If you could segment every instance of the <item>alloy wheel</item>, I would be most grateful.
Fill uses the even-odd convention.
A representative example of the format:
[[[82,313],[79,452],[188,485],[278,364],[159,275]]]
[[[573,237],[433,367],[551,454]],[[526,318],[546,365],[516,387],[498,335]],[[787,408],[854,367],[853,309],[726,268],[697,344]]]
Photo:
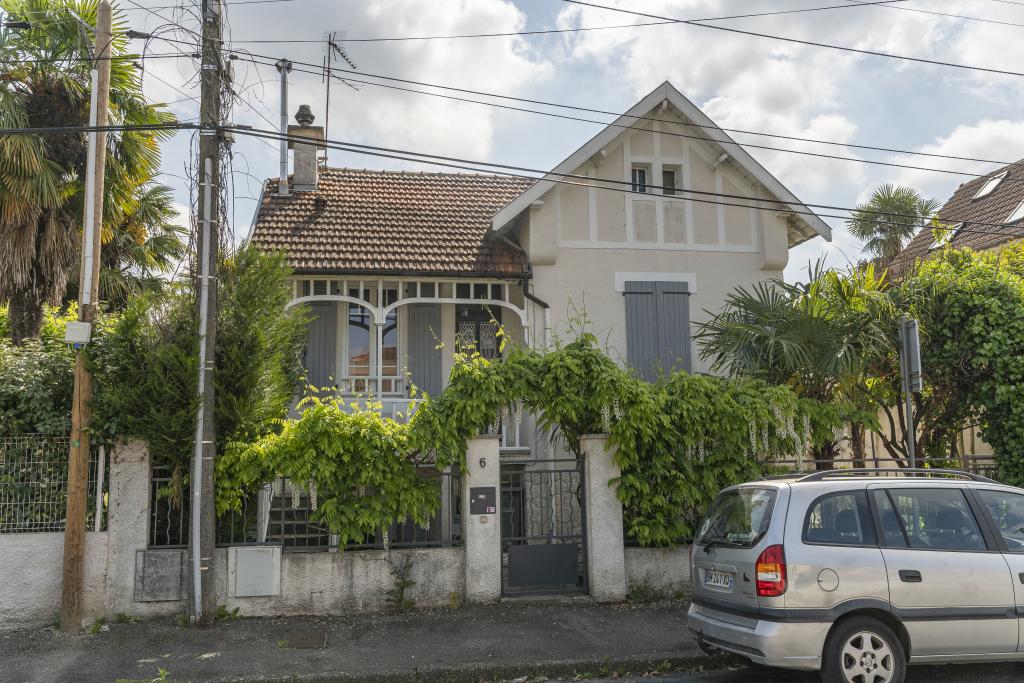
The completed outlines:
[[[862,631],[853,634],[847,639],[841,651],[841,669],[846,683],[889,683],[894,679],[896,667],[894,655],[888,643],[878,634],[867,631]]]

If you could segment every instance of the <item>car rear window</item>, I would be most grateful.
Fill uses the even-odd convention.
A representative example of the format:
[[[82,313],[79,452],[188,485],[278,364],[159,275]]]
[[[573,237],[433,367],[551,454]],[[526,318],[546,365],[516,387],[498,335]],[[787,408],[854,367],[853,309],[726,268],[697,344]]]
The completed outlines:
[[[724,491],[713,503],[705,520],[701,526],[696,541],[699,545],[705,545],[713,542],[726,544],[738,547],[749,548],[758,542],[768,529],[776,496],[775,490],[767,488],[741,488]]]

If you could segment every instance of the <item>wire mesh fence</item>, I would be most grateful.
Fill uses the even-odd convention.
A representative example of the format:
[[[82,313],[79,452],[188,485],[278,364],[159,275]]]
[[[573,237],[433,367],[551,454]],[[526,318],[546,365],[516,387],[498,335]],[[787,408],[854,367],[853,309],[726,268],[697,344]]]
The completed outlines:
[[[217,518],[217,545],[281,545],[287,552],[327,551],[338,547],[338,538],[316,520],[317,501],[315,493],[284,478],[279,478],[244,498],[241,509],[228,511]],[[346,550],[443,547],[461,544],[460,478],[458,474],[440,473],[432,469],[423,473],[437,482],[441,503],[439,511],[427,525],[418,525],[410,521],[397,521],[388,528],[367,538],[361,543],[352,543],[345,546]],[[153,468],[150,489],[151,498],[149,540],[150,548],[184,548],[189,543],[189,510],[180,475],[165,468]]]
[[[39,435],[0,436],[0,533],[61,532],[65,527],[67,500],[67,475],[70,438]],[[106,486],[106,460],[103,448],[97,447],[90,461],[88,482],[87,529],[99,531],[105,528],[107,503]]]

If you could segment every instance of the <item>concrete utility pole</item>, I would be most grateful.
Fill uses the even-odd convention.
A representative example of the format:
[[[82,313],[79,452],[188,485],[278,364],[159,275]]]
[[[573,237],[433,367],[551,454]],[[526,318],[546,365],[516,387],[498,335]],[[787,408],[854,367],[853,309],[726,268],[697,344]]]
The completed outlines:
[[[222,33],[222,6],[220,0],[202,0],[203,38],[202,50],[199,161],[199,237],[197,243],[196,271],[198,288],[199,354],[198,392],[200,403],[197,418],[191,477],[190,555],[194,622],[199,625],[212,625],[215,611],[213,573],[216,527],[213,474],[216,453],[214,372],[218,301],[217,277],[220,209],[221,101],[224,73],[221,51]]]
[[[82,253],[80,269],[78,322],[69,324],[65,337],[77,348],[74,381],[63,564],[63,576],[60,621],[62,630],[73,631],[81,628],[81,599],[83,588],[88,473],[90,457],[90,434],[92,387],[92,375],[86,366],[83,348],[91,337],[91,326],[97,310],[103,208],[104,204],[104,174],[107,138],[107,132],[94,130],[88,134],[88,143]],[[91,74],[90,127],[103,127],[108,124],[112,31],[112,10],[108,0],[102,0],[97,11],[94,51],[95,62]]]
[[[900,326],[900,351],[902,382],[905,404],[906,438],[908,461],[909,467],[913,468],[917,467],[916,448],[916,428],[913,405],[913,393],[919,393],[922,389],[920,347],[918,321],[902,315]]]

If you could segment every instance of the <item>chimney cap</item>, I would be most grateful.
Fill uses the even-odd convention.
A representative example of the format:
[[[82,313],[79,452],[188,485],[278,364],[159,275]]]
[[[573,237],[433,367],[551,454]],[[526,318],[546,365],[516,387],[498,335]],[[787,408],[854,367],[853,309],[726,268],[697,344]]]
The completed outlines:
[[[315,119],[310,107],[308,104],[301,104],[295,115],[295,119],[301,126],[311,126]]]

